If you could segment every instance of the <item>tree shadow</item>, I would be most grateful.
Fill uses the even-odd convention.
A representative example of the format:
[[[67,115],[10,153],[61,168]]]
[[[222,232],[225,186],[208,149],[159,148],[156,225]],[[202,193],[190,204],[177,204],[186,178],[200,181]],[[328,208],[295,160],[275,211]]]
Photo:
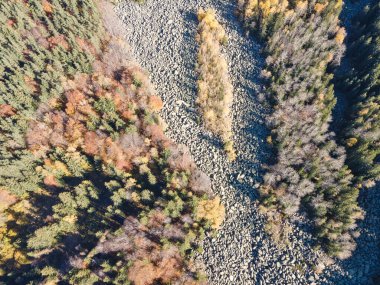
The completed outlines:
[[[30,192],[28,199],[30,206],[30,211],[25,214],[9,211],[9,213],[15,215],[17,218],[6,223],[6,227],[13,230],[16,234],[17,240],[13,242],[18,245],[16,246],[29,254],[34,251],[35,255],[32,263],[19,266],[15,256],[7,261],[5,265],[9,270],[8,275],[0,277],[0,281],[5,282],[5,284],[26,284],[30,281],[35,280],[42,280],[38,270],[46,266],[53,267],[61,273],[66,274],[75,267],[70,263],[70,258],[78,256],[84,256],[89,253],[89,249],[94,248],[99,241],[98,233],[108,231],[112,232],[121,227],[126,216],[138,217],[139,211],[135,205],[129,201],[123,201],[122,207],[119,207],[120,213],[116,213],[107,214],[107,206],[112,204],[112,198],[113,192],[106,188],[105,183],[119,179],[115,176],[109,176],[100,171],[93,170],[84,173],[79,177],[66,176],[61,178],[61,185],[53,186],[48,186],[44,183],[40,183],[40,188],[45,190],[41,193]],[[40,250],[34,250],[28,245],[28,241],[38,229],[61,222],[62,217],[54,217],[54,206],[62,202],[59,198],[59,193],[71,193],[75,198],[74,188],[80,185],[85,181],[90,181],[100,195],[96,198],[87,195],[90,205],[86,208],[76,210],[76,228],[79,229],[72,232],[62,232],[57,237],[57,243],[52,247]],[[21,220],[25,222],[21,223],[15,222]]]
[[[377,183],[377,185],[371,189],[362,189],[360,193],[358,201],[360,206],[366,213],[364,220],[358,222],[358,228],[361,229],[361,235],[356,239],[357,247],[350,258],[338,262],[338,265],[349,274],[343,276],[338,272],[334,273],[329,279],[329,282],[333,282],[338,285],[342,284],[359,284],[368,285],[372,284],[376,285],[379,284],[380,268],[380,230],[379,226],[380,216],[380,212],[378,206],[378,201],[380,198],[380,183]]]

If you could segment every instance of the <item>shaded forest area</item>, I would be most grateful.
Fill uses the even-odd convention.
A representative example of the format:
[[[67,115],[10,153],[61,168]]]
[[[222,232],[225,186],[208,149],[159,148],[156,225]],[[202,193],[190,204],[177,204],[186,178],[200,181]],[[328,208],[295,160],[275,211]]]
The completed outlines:
[[[348,127],[339,134],[343,139],[347,147],[347,162],[355,175],[355,179],[360,186],[371,187],[375,185],[376,181],[380,181],[380,4],[373,0],[371,5],[366,7],[353,21],[352,34],[348,39],[348,45],[347,56],[352,68],[345,76],[343,84],[339,86],[343,91],[350,103],[347,112]]]
[[[4,1],[0,3],[0,19],[6,25],[1,25],[0,68],[3,75],[0,80],[0,138],[1,142],[0,181],[0,281],[6,284],[154,284],[201,284],[205,282],[204,275],[193,263],[191,257],[201,249],[198,244],[205,234],[218,228],[223,221],[224,209],[219,199],[211,194],[211,180],[197,169],[186,147],[177,146],[164,135],[162,122],[157,113],[162,107],[162,100],[155,95],[144,72],[133,64],[124,65],[119,53],[122,40],[109,35],[105,30],[95,0],[57,0],[33,1]]]

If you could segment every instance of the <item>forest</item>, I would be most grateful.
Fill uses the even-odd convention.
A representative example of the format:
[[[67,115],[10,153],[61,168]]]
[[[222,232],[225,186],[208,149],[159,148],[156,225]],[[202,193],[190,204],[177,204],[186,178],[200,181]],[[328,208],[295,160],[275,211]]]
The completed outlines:
[[[358,15],[354,21],[354,27],[355,31],[349,39],[349,43],[347,56],[350,60],[351,65],[351,69],[347,74],[342,87],[352,108],[347,111],[348,115],[347,117],[348,123],[341,135],[347,147],[347,162],[355,175],[355,182],[366,187],[371,187],[375,185],[375,182],[380,180],[380,113],[380,29],[379,25],[380,19],[380,4],[374,1],[373,5],[365,8],[363,12]]]
[[[352,170],[346,165],[346,149],[337,143],[336,136],[329,129],[332,110],[336,102],[332,81],[333,75],[330,70],[340,63],[344,50],[345,29],[339,26],[339,16],[342,6],[342,1],[280,1],[274,3],[270,1],[263,1],[258,5],[256,1],[246,0],[239,3],[242,18],[247,26],[265,41],[266,68],[262,73],[268,83],[269,91],[268,98],[274,108],[267,123],[271,129],[271,135],[268,140],[276,151],[276,163],[267,166],[264,182],[261,188],[262,203],[266,211],[276,213],[268,216],[271,221],[270,231],[277,235],[281,230],[281,218],[306,210],[314,221],[316,232],[321,244],[329,254],[343,258],[349,257],[355,248],[354,238],[359,235],[355,230],[357,220],[362,217],[362,212],[357,203],[359,189],[353,182]]]
[[[380,2],[369,0],[345,25],[342,15],[348,0],[271,0],[199,1],[185,0],[188,10],[172,5],[184,19],[162,18],[162,33],[153,36],[147,32],[154,24],[144,22],[141,44],[147,39],[158,53],[148,60],[161,62],[160,51],[165,50],[170,58],[176,58],[173,49],[183,50],[176,40],[187,46],[182,57],[190,74],[174,67],[184,63],[169,61],[172,70],[157,77],[145,59],[132,48],[133,44],[115,32],[115,22],[103,7],[135,7],[142,16],[153,0],[10,0],[0,2],[0,216],[0,284],[92,285],[105,284],[135,285],[272,284],[273,280],[265,276],[267,270],[275,266],[285,276],[290,269],[299,282],[325,282],[317,277],[327,267],[327,277],[346,276],[356,285],[356,277],[363,277],[349,266],[353,258],[366,263],[358,249],[363,241],[379,246],[380,234],[368,227],[371,222],[379,223],[377,216],[367,217],[368,193],[379,191],[380,169]],[[249,48],[259,47],[260,54],[251,53],[245,45],[238,52],[230,50],[249,41],[255,41]],[[240,101],[245,89],[260,108],[248,110],[250,96]],[[174,96],[178,86],[190,92],[182,97]],[[160,92],[159,84],[169,85],[168,94]],[[259,71],[249,78],[246,66]],[[341,119],[333,111],[342,106]],[[218,271],[221,266],[229,267],[229,273]],[[341,127],[333,128],[338,118],[342,120]],[[240,271],[253,273],[234,278]],[[181,79],[191,87],[186,89],[180,83]],[[365,267],[365,274],[370,275],[375,273]],[[319,269],[321,259],[329,261]],[[237,13],[227,12],[230,4]],[[253,65],[241,64],[249,58]],[[178,25],[182,34],[175,32]]]
[[[0,246],[0,280],[8,284],[151,284],[159,282],[166,284],[204,284],[204,274],[192,264],[191,258],[194,253],[202,250],[198,242],[208,233],[218,228],[223,221],[224,208],[212,193],[210,179],[198,169],[185,146],[175,144],[164,135],[162,121],[158,115],[163,103],[155,94],[144,71],[130,63],[125,66],[119,58],[120,40],[105,31],[96,3],[92,0],[36,1],[20,1],[0,2],[0,19],[7,24],[1,26],[1,55],[1,70],[3,74],[0,84],[1,93],[8,95],[0,98],[1,157],[0,178],[1,215]]]

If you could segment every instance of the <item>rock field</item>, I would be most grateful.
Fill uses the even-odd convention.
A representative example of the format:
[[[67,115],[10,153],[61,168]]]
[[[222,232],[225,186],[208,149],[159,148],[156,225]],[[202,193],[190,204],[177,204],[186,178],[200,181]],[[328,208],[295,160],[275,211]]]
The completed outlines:
[[[269,111],[267,106],[259,100],[260,92],[264,92],[260,79],[260,73],[264,64],[264,60],[260,52],[261,46],[253,36],[247,35],[235,14],[235,1],[209,0],[148,0],[141,5],[129,0],[124,0],[115,8],[118,16],[123,21],[125,38],[135,59],[150,73],[152,82],[165,104],[161,115],[167,124],[167,135],[178,143],[186,145],[190,150],[198,166],[211,177],[213,184],[213,191],[221,197],[226,209],[226,220],[216,237],[208,237],[204,243],[204,253],[198,257],[203,262],[211,284],[219,285],[226,284],[290,284],[370,284],[368,279],[379,267],[378,233],[380,228],[376,213],[372,213],[371,220],[365,219],[361,225],[363,234],[359,239],[360,246],[351,260],[327,266],[323,274],[317,275],[314,270],[321,257],[321,253],[312,251],[313,239],[309,231],[310,227],[303,217],[297,215],[291,223],[293,230],[290,236],[291,243],[288,248],[279,249],[271,241],[265,232],[263,216],[258,213],[257,198],[257,190],[260,174],[260,165],[268,159],[270,153],[265,149],[267,132],[264,124],[265,116]],[[196,96],[196,77],[195,68],[197,52],[195,37],[197,26],[196,13],[200,7],[212,7],[217,11],[219,20],[226,30],[230,40],[224,51],[229,63],[229,72],[234,86],[233,119],[234,140],[238,156],[237,160],[231,164],[227,159],[220,140],[203,128],[195,102]],[[373,211],[378,211],[379,191],[372,193],[371,200],[365,199]]]

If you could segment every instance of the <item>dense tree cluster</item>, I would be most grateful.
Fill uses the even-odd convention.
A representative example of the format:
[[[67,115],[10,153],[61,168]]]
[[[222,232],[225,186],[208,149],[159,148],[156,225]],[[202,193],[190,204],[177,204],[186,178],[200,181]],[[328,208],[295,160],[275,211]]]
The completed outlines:
[[[329,122],[331,118],[331,111],[335,103],[332,84],[330,82],[332,75],[327,71],[330,66],[339,62],[344,50],[343,43],[345,32],[339,25],[338,17],[341,10],[342,1],[266,1],[244,0],[239,2],[239,8],[247,26],[266,40],[267,67],[262,74],[268,81],[268,93],[273,106],[273,112],[269,118],[269,124],[273,134],[268,139],[274,146],[277,152],[277,160],[275,164],[268,166],[263,185],[261,189],[263,205],[286,216],[307,208],[313,218],[319,239],[329,253],[345,259],[355,247],[354,243],[356,220],[362,215],[357,203],[358,190],[352,184],[352,175],[345,164],[346,155],[344,148],[337,146],[334,140],[334,134],[329,132]]]
[[[0,28],[0,51],[1,55],[0,62],[0,130],[0,186],[7,186],[12,185],[12,193],[19,194],[34,189],[36,181],[28,184],[24,178],[26,176],[33,177],[34,173],[33,166],[34,157],[25,149],[25,143],[23,135],[27,127],[27,122],[32,118],[37,107],[49,98],[57,97],[62,91],[61,78],[63,74],[71,76],[78,72],[90,72],[92,68],[91,64],[101,45],[100,40],[103,29],[99,24],[100,18],[92,0],[76,1],[0,1],[0,19],[2,24]]]
[[[362,14],[358,16],[354,22],[353,33],[349,40],[348,56],[353,70],[350,72],[346,81],[346,91],[350,104],[353,108],[349,110],[351,115],[349,119],[349,126],[344,132],[345,141],[347,146],[347,162],[352,169],[359,182],[367,186],[372,186],[374,182],[380,180],[380,4],[373,1],[371,5],[366,7]]]
[[[197,38],[199,45],[197,69],[199,75],[198,86],[198,97],[197,101],[200,107],[206,126],[212,131],[221,137],[224,143],[224,147],[230,159],[234,160],[236,155],[234,151],[232,138],[232,121],[230,113],[230,109],[232,104],[233,94],[233,87],[228,75],[228,66],[226,60],[222,54],[221,49],[221,45],[227,43],[227,37],[223,28],[217,21],[215,11],[210,9],[206,10],[201,9],[198,13],[198,18],[199,22]]]
[[[190,258],[199,249],[198,242],[207,232],[217,229],[223,221],[224,211],[219,198],[211,196],[211,180],[196,168],[186,146],[177,146],[164,135],[161,120],[157,114],[163,105],[160,98],[155,96],[143,71],[133,65],[123,66],[116,60],[119,41],[106,34],[96,10],[96,3],[90,0],[86,1],[9,1],[1,4],[0,14],[7,24],[1,31],[1,51],[8,56],[0,59],[0,68],[3,72],[0,82],[1,99],[0,238],[0,280],[8,284],[134,284],[138,285],[159,284],[204,284],[204,277]]]

